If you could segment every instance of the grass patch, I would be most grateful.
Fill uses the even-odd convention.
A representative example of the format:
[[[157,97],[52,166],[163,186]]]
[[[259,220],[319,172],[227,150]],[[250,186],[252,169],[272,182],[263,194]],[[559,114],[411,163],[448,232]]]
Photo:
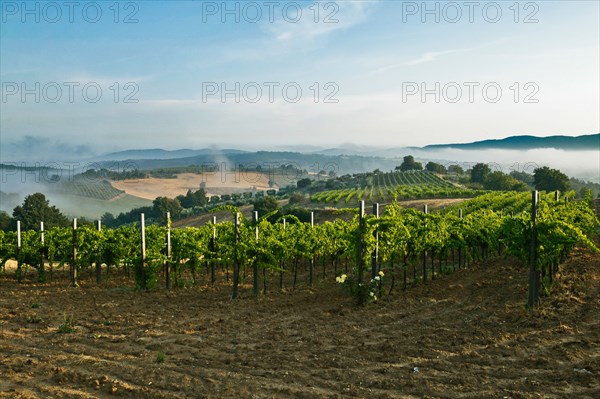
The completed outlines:
[[[63,324],[61,324],[58,328],[58,332],[61,333],[71,333],[75,332],[75,329],[73,325],[73,314],[69,315],[68,317],[65,311],[64,315],[64,319]]]

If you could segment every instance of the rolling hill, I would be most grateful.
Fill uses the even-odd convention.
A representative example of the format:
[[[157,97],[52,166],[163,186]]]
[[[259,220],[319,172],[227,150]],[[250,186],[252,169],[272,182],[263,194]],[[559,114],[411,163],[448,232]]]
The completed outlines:
[[[522,150],[543,149],[552,148],[561,150],[574,151],[597,149],[600,150],[600,134],[593,134],[573,137],[571,136],[552,136],[546,137],[524,136],[514,136],[501,139],[494,139],[458,144],[442,144],[430,145],[420,148],[424,150],[452,149],[473,150],[503,149],[506,150]]]

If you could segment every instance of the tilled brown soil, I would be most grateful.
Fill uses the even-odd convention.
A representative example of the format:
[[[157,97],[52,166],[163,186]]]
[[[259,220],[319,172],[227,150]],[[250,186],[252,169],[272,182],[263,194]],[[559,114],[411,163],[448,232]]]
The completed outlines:
[[[270,293],[255,300],[246,286],[240,300],[228,300],[229,287],[195,288],[142,293],[123,288],[125,281],[112,280],[100,287],[85,281],[79,289],[66,288],[66,278],[54,283],[18,285],[12,278],[0,276],[0,398],[374,398],[600,398],[600,256],[577,252],[564,266],[551,298],[543,299],[540,309],[529,315],[525,309],[527,271],[507,261],[495,261],[436,279],[362,308],[356,308],[333,282],[321,283],[313,290],[302,288],[295,291]],[[75,333],[58,333],[65,316],[73,316]]]

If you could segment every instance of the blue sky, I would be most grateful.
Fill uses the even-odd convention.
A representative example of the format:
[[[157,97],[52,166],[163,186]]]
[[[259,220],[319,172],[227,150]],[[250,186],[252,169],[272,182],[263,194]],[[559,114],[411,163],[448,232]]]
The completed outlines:
[[[83,155],[127,148],[199,148],[210,146],[256,149],[293,145],[332,146],[347,143],[385,147],[450,142],[460,142],[522,134],[545,136],[557,134],[576,135],[600,132],[600,48],[599,1],[478,2],[470,8],[463,2],[350,1],[330,2],[258,2],[154,1],[124,2],[76,2],[72,10],[62,2],[28,2],[26,11],[22,2],[1,1],[0,74],[2,89],[0,124],[3,161],[24,154],[37,156],[58,149]],[[222,87],[231,90],[224,97]]]

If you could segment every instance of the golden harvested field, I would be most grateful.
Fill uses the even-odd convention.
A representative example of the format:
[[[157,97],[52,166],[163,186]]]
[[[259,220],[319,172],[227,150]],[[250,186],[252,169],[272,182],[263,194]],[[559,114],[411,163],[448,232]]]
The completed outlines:
[[[153,200],[157,197],[162,196],[173,198],[179,195],[185,195],[188,190],[197,190],[202,182],[206,183],[205,189],[208,195],[217,195],[246,192],[251,191],[254,186],[258,190],[269,190],[268,177],[266,174],[254,172],[235,173],[221,175],[219,172],[212,174],[202,174],[188,173],[178,174],[176,179],[156,178],[137,179],[117,181],[111,181],[112,185],[116,188],[124,191],[128,194],[138,197]]]

